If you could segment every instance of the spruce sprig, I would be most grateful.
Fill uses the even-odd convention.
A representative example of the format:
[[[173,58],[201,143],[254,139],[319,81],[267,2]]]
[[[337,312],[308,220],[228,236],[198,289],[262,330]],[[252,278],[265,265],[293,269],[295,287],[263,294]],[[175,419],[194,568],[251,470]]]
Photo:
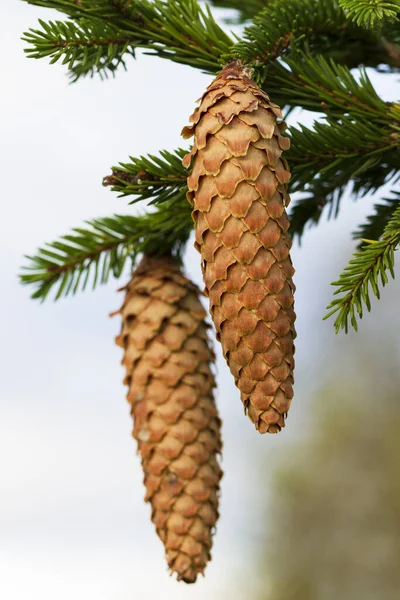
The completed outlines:
[[[112,174],[104,178],[103,184],[119,192],[121,196],[132,195],[132,202],[147,201],[148,205],[157,204],[157,210],[140,216],[133,215],[105,217],[86,222],[87,227],[73,229],[71,233],[38,249],[36,255],[25,257],[30,261],[20,278],[23,283],[37,286],[32,297],[44,300],[52,289],[57,286],[55,299],[84,290],[90,281],[94,289],[98,283],[106,283],[111,275],[119,278],[128,259],[133,262],[138,254],[144,252],[153,253],[170,251],[179,255],[192,230],[191,210],[186,198],[187,187],[186,182],[187,173],[181,162],[186,152],[179,148],[175,153],[161,151],[160,156],[150,155],[130,158],[130,162],[113,168]]]
[[[395,150],[398,146],[398,134],[391,108],[386,111],[386,124],[384,129],[361,120],[355,121],[350,115],[337,120],[327,119],[325,123],[315,122],[313,129],[289,127],[288,131],[291,137],[291,148],[284,154],[291,166],[292,176],[289,186],[289,192],[304,192],[305,196],[297,200],[291,211],[291,235],[301,238],[307,225],[318,223],[324,209],[327,218],[336,217],[339,211],[341,198],[347,185],[351,183],[356,197],[375,190],[395,176],[400,169],[400,155]],[[144,200],[157,205],[169,200],[172,211],[175,202],[183,201],[187,191],[186,172],[181,162],[186,150],[179,148],[173,152],[161,151],[159,156],[130,157],[130,162],[122,162],[112,168],[112,174],[103,178],[103,184],[110,187],[122,196],[133,196],[132,203]]]
[[[337,333],[343,328],[348,333],[349,319],[353,329],[358,330],[357,317],[362,318],[364,306],[370,312],[371,306],[369,293],[370,289],[376,297],[380,298],[379,285],[385,286],[388,282],[388,271],[394,279],[395,251],[400,243],[400,206],[398,206],[393,213],[391,218],[385,228],[380,240],[372,240],[364,239],[362,249],[354,254],[348,265],[341,274],[338,280],[331,284],[337,288],[334,294],[343,294],[341,298],[334,298],[327,308],[328,312],[324,320],[338,312],[334,325]]]
[[[290,109],[294,107],[325,113],[327,119],[311,128],[291,128],[292,148],[286,155],[292,168],[291,192],[300,191],[304,194],[292,208],[291,233],[300,237],[307,224],[318,222],[326,206],[328,216],[337,216],[344,190],[351,184],[353,194],[360,195],[376,190],[384,183],[398,176],[400,167],[397,149],[400,130],[400,105],[382,102],[363,69],[357,78],[349,70],[358,65],[400,70],[400,36],[396,22],[400,7],[399,0],[252,0],[244,5],[234,0],[214,0],[214,4],[240,9],[240,19],[255,18],[237,43],[219,27],[208,8],[204,8],[195,0],[23,0],[31,4],[56,9],[68,16],[69,21],[40,22],[40,29],[31,29],[23,38],[30,44],[26,54],[36,58],[45,57],[67,64],[73,80],[85,75],[114,73],[119,66],[125,66],[124,58],[140,47],[152,54],[214,73],[226,62],[239,58],[254,68],[255,77],[275,102]],[[179,251],[189,236],[192,226],[186,195],[186,172],[180,163],[185,151],[180,149],[173,153],[162,152],[159,156],[138,157],[114,167],[103,183],[124,196],[157,205],[157,210],[140,217],[126,216],[97,219],[39,250],[22,276],[23,282],[37,285],[34,297],[44,298],[55,285],[57,297],[72,293],[91,282],[106,281],[111,273],[119,277],[127,259],[143,251]],[[354,236],[363,238],[364,244],[335,284],[342,296],[331,303],[327,317],[337,312],[335,329],[348,328],[348,321],[357,328],[356,312],[361,318],[363,307],[370,309],[369,288],[379,297],[379,276],[383,285],[388,281],[387,270],[393,274],[394,252],[400,240],[400,207],[392,200],[376,207],[375,212]]]
[[[338,62],[346,63],[350,68],[363,64],[376,67],[383,64],[393,68],[400,67],[399,33],[391,31],[385,32],[385,39],[346,20],[345,12],[338,6],[337,0],[326,0],[317,3],[313,0],[288,0],[284,4],[279,0],[269,0],[265,9],[255,17],[254,24],[245,30],[243,39],[237,43],[216,23],[207,5],[204,11],[196,0],[133,0],[129,2],[119,0],[22,0],[31,4],[56,9],[66,14],[78,24],[81,19],[94,22],[92,27],[113,26],[129,41],[129,48],[143,48],[155,55],[198,68],[213,74],[225,63],[238,58],[262,70],[269,64],[274,64],[277,58],[291,53],[293,44],[302,45],[306,38],[312,51],[328,54]],[[53,31],[48,33],[42,23],[42,30],[35,30],[36,37],[29,37],[32,32],[26,32],[25,37],[33,47],[29,49],[28,55],[36,58],[60,55],[65,26],[54,32],[54,23],[47,24]],[[87,52],[84,69],[78,64],[72,79],[96,72],[96,55]],[[64,52],[70,56],[66,61],[73,70],[69,46],[65,45]],[[100,69],[99,73],[104,74],[108,70]],[[78,56],[85,50],[76,51]],[[110,70],[116,71],[113,63]],[[83,40],[84,47],[88,40]]]
[[[382,203],[376,204],[374,206],[374,213],[367,217],[366,223],[361,224],[353,234],[353,239],[360,240],[359,248],[360,250],[363,244],[363,239],[374,239],[376,240],[380,238],[384,229],[390,220],[393,213],[400,204],[400,192],[393,192],[394,197],[390,198],[385,198]]]
[[[98,2],[94,0],[83,0],[79,2],[72,0],[24,0],[28,3],[57,9],[64,12],[74,20],[81,39],[78,34],[75,45],[78,61],[89,41],[81,32],[81,20],[94,22],[97,37],[101,27],[114,26],[124,40],[128,40],[129,46],[146,49],[149,53],[181,63],[191,65],[213,73],[221,66],[220,56],[228,52],[234,42],[228,35],[215,21],[208,7],[203,10],[196,0],[133,0],[127,4],[117,0],[102,0]],[[49,56],[70,55],[69,45],[65,45],[65,37],[68,26],[58,21],[47,25],[41,20],[41,30],[36,30],[26,33],[24,37],[33,47],[29,49],[28,55],[37,58],[41,58]],[[97,55],[86,52],[86,71],[79,74],[85,74],[95,68]],[[74,63],[69,56],[68,64],[71,69]],[[67,42],[72,43],[70,37]]]
[[[275,61],[268,72],[263,71],[265,78],[268,74],[268,83],[264,83],[271,97],[281,106],[285,105],[300,107],[311,111],[324,112],[330,116],[339,117],[345,114],[349,114],[356,118],[362,118],[370,120],[378,124],[384,124],[388,118],[388,108],[386,104],[377,93],[365,70],[361,69],[357,79],[346,66],[338,64],[332,59],[327,59],[322,55],[312,55],[309,49],[302,50],[293,48],[291,54],[285,58],[286,65]]]
[[[392,181],[396,182],[398,175],[398,170],[390,169],[389,164],[384,162],[369,165],[367,169],[358,172],[349,180],[349,173],[345,170],[332,170],[328,176],[324,174],[313,179],[305,186],[301,197],[297,197],[290,209],[290,230],[291,236],[300,242],[306,228],[318,224],[323,215],[327,220],[338,217],[344,193],[352,194],[355,200],[369,193],[373,193],[387,183]],[[295,168],[293,172],[294,179],[296,175]],[[380,232],[384,231],[384,223]],[[297,185],[295,180],[293,188]],[[292,193],[292,187],[288,188]],[[371,238],[373,236],[362,236]]]
[[[160,156],[151,155],[136,157],[130,157],[130,163],[122,163],[112,168],[112,174],[103,178],[103,185],[108,186],[114,191],[120,192],[120,197],[134,195],[133,203],[149,199],[151,204],[161,204],[168,201],[172,211],[175,203],[185,198],[187,190],[187,171],[182,165],[182,160],[187,151],[178,147],[173,154],[165,150],[160,151]]]
[[[79,21],[54,21],[45,22],[39,19],[42,29],[30,29],[24,35],[22,39],[31,45],[24,50],[28,58],[42,58],[46,56],[52,57],[49,64],[53,64],[62,58],[62,64],[67,64],[69,69],[72,73],[72,80],[76,81],[80,76],[90,74],[99,73],[101,77],[108,77],[108,72],[113,73],[121,63],[125,69],[124,54],[135,56],[134,36],[118,29],[114,25],[88,19],[79,19]]]
[[[253,23],[244,29],[242,38],[232,49],[230,57],[239,58],[255,67],[268,64],[278,57],[290,54],[292,45],[307,42],[313,53],[320,53],[352,68],[360,65],[371,66],[386,64],[392,67],[400,66],[399,61],[390,51],[391,46],[385,45],[382,40],[382,32],[377,32],[363,28],[347,19],[346,12],[342,9],[337,0],[291,0],[268,0],[265,8],[254,17]],[[399,33],[397,28],[385,30],[386,42],[399,43]]]
[[[314,122],[313,129],[290,127],[291,146],[285,155],[291,167],[292,175],[289,185],[289,193],[300,192],[303,196],[297,199],[290,212],[290,230],[292,237],[297,237],[300,241],[307,226],[318,224],[323,213],[328,219],[338,217],[343,193],[351,187],[352,192],[356,198],[377,189],[395,177],[400,169],[399,137],[391,119],[391,112],[388,110],[386,129],[360,119],[355,120],[349,115],[336,120],[328,118],[325,122]],[[369,235],[363,237],[373,237]]]
[[[310,180],[310,176],[322,175],[326,178],[333,177],[337,180],[338,172],[343,173],[344,178],[349,181],[375,164],[383,160],[384,155],[388,154],[388,161],[400,170],[400,158],[395,151],[399,146],[399,135],[393,128],[389,115],[385,129],[372,122],[361,119],[356,120],[349,115],[344,115],[339,119],[328,118],[323,122],[314,122],[313,130],[303,126],[290,128],[291,140],[291,147],[286,156],[293,169],[293,175],[291,183],[291,191],[304,191]]]
[[[373,28],[382,21],[386,19],[392,20],[398,20],[398,15],[400,12],[400,0],[339,0],[340,6],[347,12],[349,17],[359,25],[369,28]]]
[[[315,122],[313,129],[290,127],[288,131],[291,137],[291,148],[284,154],[291,166],[292,176],[289,186],[289,192],[304,192],[306,196],[296,201],[291,212],[291,234],[300,238],[308,224],[318,222],[324,208],[328,207],[327,218],[338,216],[341,196],[350,182],[357,196],[377,189],[392,178],[400,169],[400,156],[395,150],[398,145],[398,135],[391,110],[388,110],[385,130],[360,120],[354,121],[349,115],[339,120],[328,119],[325,123]],[[122,162],[112,168],[112,174],[104,177],[103,184],[120,193],[120,197],[133,196],[132,203],[144,200],[157,205],[169,200],[172,211],[175,202],[182,202],[187,193],[186,172],[181,162],[187,151],[179,147],[174,152],[162,151],[157,156],[151,155],[130,158],[130,162]]]
[[[181,253],[192,227],[190,208],[186,200],[178,208],[175,204],[174,212],[165,202],[156,212],[141,216],[117,215],[86,221],[86,227],[74,228],[71,233],[38,249],[35,255],[26,257],[30,264],[23,267],[24,273],[20,274],[21,283],[36,286],[31,298],[45,300],[51,291],[56,287],[55,300],[73,294],[80,290],[85,290],[90,282],[93,289],[99,284],[105,284],[112,274],[116,279],[120,277],[128,260],[133,264],[138,254],[143,252],[150,253],[164,252],[168,249],[177,255]]]

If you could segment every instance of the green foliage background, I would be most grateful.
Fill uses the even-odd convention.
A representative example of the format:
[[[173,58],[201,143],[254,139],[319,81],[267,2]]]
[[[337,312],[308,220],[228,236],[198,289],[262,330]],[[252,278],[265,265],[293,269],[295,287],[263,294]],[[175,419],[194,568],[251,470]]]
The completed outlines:
[[[400,548],[400,485],[398,475],[400,467],[400,408],[398,400],[400,381],[398,370],[399,353],[396,338],[382,333],[374,336],[381,349],[381,355],[368,346],[369,335],[362,335],[350,340],[344,353],[330,348],[327,358],[328,366],[324,379],[308,406],[311,417],[303,433],[281,452],[281,457],[274,461],[272,480],[264,491],[266,497],[263,521],[266,525],[259,540],[256,564],[257,577],[253,598],[257,600],[372,600],[396,600],[400,586],[400,573],[397,565]]]

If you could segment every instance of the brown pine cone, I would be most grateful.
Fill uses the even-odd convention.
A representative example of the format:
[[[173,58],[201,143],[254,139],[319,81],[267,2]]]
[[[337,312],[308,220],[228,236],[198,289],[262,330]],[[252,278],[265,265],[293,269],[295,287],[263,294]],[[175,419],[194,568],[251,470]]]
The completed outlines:
[[[145,499],[152,504],[151,518],[164,545],[168,564],[172,572],[176,572],[178,579],[192,584],[211,558],[212,535],[218,516],[218,498],[219,484],[222,474],[216,457],[221,452],[220,422],[213,395],[215,382],[211,367],[215,357],[209,343],[205,318],[206,312],[199,301],[199,289],[183,275],[173,257],[144,257],[126,288],[126,296],[120,312],[122,317],[122,331],[116,342],[125,349],[122,363],[126,368],[125,384],[130,387],[127,395],[134,421],[133,435],[137,442],[144,472],[144,481],[147,491]]]
[[[293,268],[289,253],[291,242],[288,232],[289,223],[285,208],[290,200],[286,188],[290,175],[286,161],[281,157],[282,151],[289,148],[290,140],[282,135],[286,124],[276,121],[282,112],[250,77],[251,71],[243,67],[240,62],[233,62],[225,67],[204,93],[199,107],[190,118],[191,126],[183,128],[182,135],[186,138],[195,135],[193,151],[184,158],[183,165],[192,167],[188,180],[188,199],[192,206],[196,233],[195,245],[200,252],[206,292],[210,301],[210,310],[225,357],[239,389],[246,412],[258,431],[276,433],[283,427],[293,394],[294,345],[295,331]]]

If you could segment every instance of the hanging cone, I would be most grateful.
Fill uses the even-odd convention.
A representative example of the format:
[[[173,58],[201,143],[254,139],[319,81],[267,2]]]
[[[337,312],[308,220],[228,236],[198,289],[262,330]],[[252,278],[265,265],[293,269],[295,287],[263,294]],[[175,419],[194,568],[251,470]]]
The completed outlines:
[[[250,78],[250,71],[236,61],[225,67],[203,95],[200,106],[190,118],[191,125],[183,129],[182,136],[195,138],[193,149],[183,160],[184,167],[192,166],[188,181],[188,199],[192,206],[196,233],[195,245],[201,254],[205,288],[210,301],[210,310],[225,357],[239,389],[246,412],[259,431],[274,433],[283,428],[293,393],[294,346],[295,330],[293,268],[289,254],[291,243],[288,233],[289,223],[285,208],[290,200],[286,188],[290,175],[286,161],[281,157],[282,151],[289,148],[289,138],[282,136],[286,124],[276,121],[282,112]]]
[[[216,457],[221,452],[220,421],[213,397],[215,381],[210,367],[215,358],[209,345],[205,312],[198,298],[199,290],[182,273],[172,257],[144,257],[126,288],[126,296],[120,312],[122,319],[122,330],[116,341],[124,350],[123,364],[126,368],[125,384],[129,387],[127,398],[131,405],[131,411],[134,421],[133,436],[137,441],[143,467],[146,496],[152,507],[151,518],[164,545],[168,564],[172,572],[176,572],[178,580],[193,583],[211,558],[212,533],[218,517],[218,490],[222,473]]]

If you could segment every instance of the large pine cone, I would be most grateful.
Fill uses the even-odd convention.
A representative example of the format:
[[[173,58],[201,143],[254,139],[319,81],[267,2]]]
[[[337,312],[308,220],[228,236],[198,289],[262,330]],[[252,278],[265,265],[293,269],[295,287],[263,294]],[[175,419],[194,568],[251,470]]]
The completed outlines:
[[[199,300],[197,287],[184,277],[175,261],[170,257],[155,258],[145,257],[134,273],[131,281],[126,287],[126,296],[120,312],[122,316],[122,331],[116,342],[124,348],[125,382],[129,387],[127,398],[130,403],[134,424],[133,435],[137,441],[144,472],[144,481],[147,491],[145,500],[151,502],[152,510],[151,518],[165,547],[168,564],[179,580],[192,584],[211,558],[212,533],[218,517],[218,491],[222,472],[217,461],[217,455],[221,450],[220,423],[213,395],[215,383],[211,368],[215,358],[208,341],[207,326],[204,320],[206,313]]]
[[[289,148],[290,140],[282,135],[286,124],[277,121],[281,111],[249,76],[250,72],[237,61],[225,67],[204,93],[199,107],[190,118],[192,125],[183,129],[182,134],[185,138],[195,135],[193,151],[184,158],[183,164],[188,168],[192,163],[192,170],[188,178],[188,200],[192,204],[196,235],[195,245],[201,253],[205,289],[210,301],[210,310],[225,357],[241,394],[241,399],[250,418],[260,432],[276,433],[283,427],[293,394],[294,345],[295,331],[293,268],[289,253],[291,242],[288,232],[289,223],[285,208],[290,200],[286,188],[290,175],[286,161],[281,158],[282,151]]]

